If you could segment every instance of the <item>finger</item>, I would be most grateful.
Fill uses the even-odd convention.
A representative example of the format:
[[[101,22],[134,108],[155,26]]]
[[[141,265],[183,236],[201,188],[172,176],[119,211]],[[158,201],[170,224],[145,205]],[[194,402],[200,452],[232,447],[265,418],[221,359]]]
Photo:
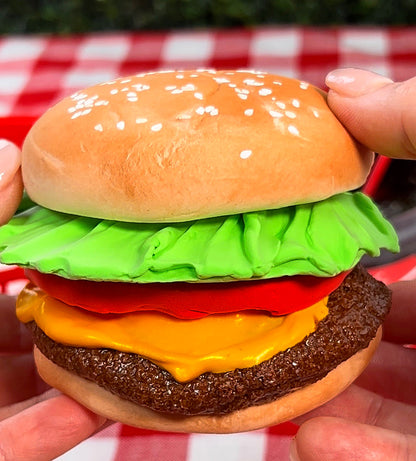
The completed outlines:
[[[91,435],[106,422],[105,418],[98,416],[71,399],[63,395],[43,401],[5,420],[0,423],[0,455],[3,461],[49,461],[64,453]]]
[[[391,80],[371,72],[357,69],[347,68],[349,69],[338,69],[329,73],[326,78],[326,83],[329,88],[328,101],[330,108],[356,139],[369,148],[381,154],[399,158],[416,159],[416,110],[414,102],[416,98],[416,77],[404,82],[394,83]]]
[[[370,363],[364,372],[357,379],[355,383],[362,387],[378,394],[384,397],[416,406],[416,350],[404,348],[403,346],[382,341]]]
[[[0,408],[5,406],[30,398],[43,392],[48,388],[40,377],[37,372],[32,352],[26,354],[14,355],[0,356]]]
[[[50,389],[40,394],[25,400],[9,405],[0,408],[0,422],[15,415],[23,411],[28,408],[33,406],[43,401],[60,395],[59,391],[55,389]]]
[[[32,336],[23,323],[18,320],[15,313],[15,298],[4,295],[0,295],[0,353],[7,353],[26,352],[31,351],[33,347]]]
[[[392,300],[393,305],[384,325],[383,330],[383,338],[388,341],[400,344],[416,344],[416,280],[393,283],[389,288],[392,290],[393,295]]]
[[[400,402],[388,399],[355,385],[352,385],[340,395],[326,404],[296,419],[295,423],[300,424],[312,418],[319,416],[330,416],[339,417],[364,424],[368,424],[381,427],[395,431],[416,435],[416,407]]]
[[[0,142],[0,200],[1,204],[0,211],[0,225],[6,223],[14,214],[21,200],[23,193],[23,183],[20,166],[21,162],[21,152],[15,145],[5,140],[1,139]]]
[[[290,448],[291,461],[349,461],[353,460],[368,461],[410,461],[416,459],[416,437],[382,428],[365,425],[336,418],[322,417],[310,420],[301,426]]]

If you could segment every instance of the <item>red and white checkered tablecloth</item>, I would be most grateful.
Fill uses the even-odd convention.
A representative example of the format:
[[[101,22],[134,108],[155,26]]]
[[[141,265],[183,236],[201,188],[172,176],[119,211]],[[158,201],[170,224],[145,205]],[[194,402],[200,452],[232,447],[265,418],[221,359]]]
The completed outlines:
[[[163,33],[103,33],[63,37],[45,36],[22,36],[0,37],[0,137],[13,137],[18,143],[33,118],[43,113],[49,106],[63,97],[83,87],[121,76],[148,70],[172,68],[253,68],[300,78],[322,87],[326,73],[330,70],[339,67],[351,66],[369,69],[398,80],[405,80],[416,75],[416,28],[329,28],[261,27],[247,30],[221,30],[175,31]],[[291,422],[282,425],[248,433],[228,435],[182,434],[161,433],[136,429],[120,424],[114,424],[59,458],[60,461],[84,460],[95,461],[128,461],[132,460],[159,461],[235,461],[266,461],[287,460],[289,443],[297,429]],[[376,276],[389,282],[394,280],[416,278],[416,257],[412,257],[377,271]],[[7,289],[13,291],[19,282],[7,278],[7,270],[0,266],[0,292],[2,276]],[[27,117],[19,129],[15,117]]]
[[[222,68],[253,68],[305,79],[321,87],[327,71],[340,66],[351,66],[367,68],[398,80],[406,79],[416,74],[416,28],[336,28],[263,27],[247,30],[221,30],[175,31],[164,33],[106,33],[62,37],[50,36],[22,36],[0,37],[0,116],[37,116],[44,112],[51,104],[80,88],[117,77],[151,69],[174,68],[178,69],[207,67]]]

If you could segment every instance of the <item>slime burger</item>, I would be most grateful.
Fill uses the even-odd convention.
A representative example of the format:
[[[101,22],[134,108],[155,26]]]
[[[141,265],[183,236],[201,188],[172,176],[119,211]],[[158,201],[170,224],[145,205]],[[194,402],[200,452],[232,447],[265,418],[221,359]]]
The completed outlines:
[[[367,364],[380,338],[380,327],[390,307],[390,292],[357,264],[363,254],[378,255],[381,247],[397,252],[397,237],[373,203],[360,192],[349,192],[364,183],[374,156],[355,143],[327,107],[325,94],[305,82],[259,72],[199,70],[154,72],[117,79],[78,92],[56,104],[35,123],[24,142],[22,172],[27,193],[38,204],[0,229],[1,263],[23,265],[30,281],[17,300],[17,315],[33,333],[37,366],[44,380],[98,413],[130,425],[161,430],[205,432],[232,432],[254,429],[293,418],[329,400],[349,385]]]

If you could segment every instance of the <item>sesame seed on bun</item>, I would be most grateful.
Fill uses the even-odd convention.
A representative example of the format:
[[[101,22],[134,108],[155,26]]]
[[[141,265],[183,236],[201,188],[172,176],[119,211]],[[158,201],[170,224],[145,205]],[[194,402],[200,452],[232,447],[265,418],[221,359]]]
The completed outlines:
[[[141,74],[104,83],[78,92],[56,104],[35,124],[25,142],[23,152],[23,174],[25,186],[30,196],[41,205],[58,211],[102,218],[137,222],[180,221],[266,209],[320,200],[332,195],[361,186],[366,178],[373,160],[373,155],[356,144],[329,109],[323,92],[305,82],[260,72],[199,70],[195,71],[170,71]]]

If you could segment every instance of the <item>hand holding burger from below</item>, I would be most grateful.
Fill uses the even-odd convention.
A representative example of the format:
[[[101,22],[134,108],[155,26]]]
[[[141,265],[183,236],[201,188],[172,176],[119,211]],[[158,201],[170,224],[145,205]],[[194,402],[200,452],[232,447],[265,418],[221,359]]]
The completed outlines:
[[[156,72],[123,78],[77,92],[54,106],[33,127],[24,143],[22,170],[26,191],[39,206],[0,229],[1,262],[26,266],[30,283],[19,297],[17,315],[33,331],[38,369],[46,381],[101,415],[140,427],[180,431],[231,432],[254,429],[293,418],[329,400],[348,386],[369,362],[380,336],[380,327],[390,307],[390,292],[357,265],[362,254],[378,255],[380,247],[397,251],[396,234],[367,197],[351,191],[364,183],[374,156],[354,142],[326,105],[325,94],[306,83],[258,71],[209,71]]]

